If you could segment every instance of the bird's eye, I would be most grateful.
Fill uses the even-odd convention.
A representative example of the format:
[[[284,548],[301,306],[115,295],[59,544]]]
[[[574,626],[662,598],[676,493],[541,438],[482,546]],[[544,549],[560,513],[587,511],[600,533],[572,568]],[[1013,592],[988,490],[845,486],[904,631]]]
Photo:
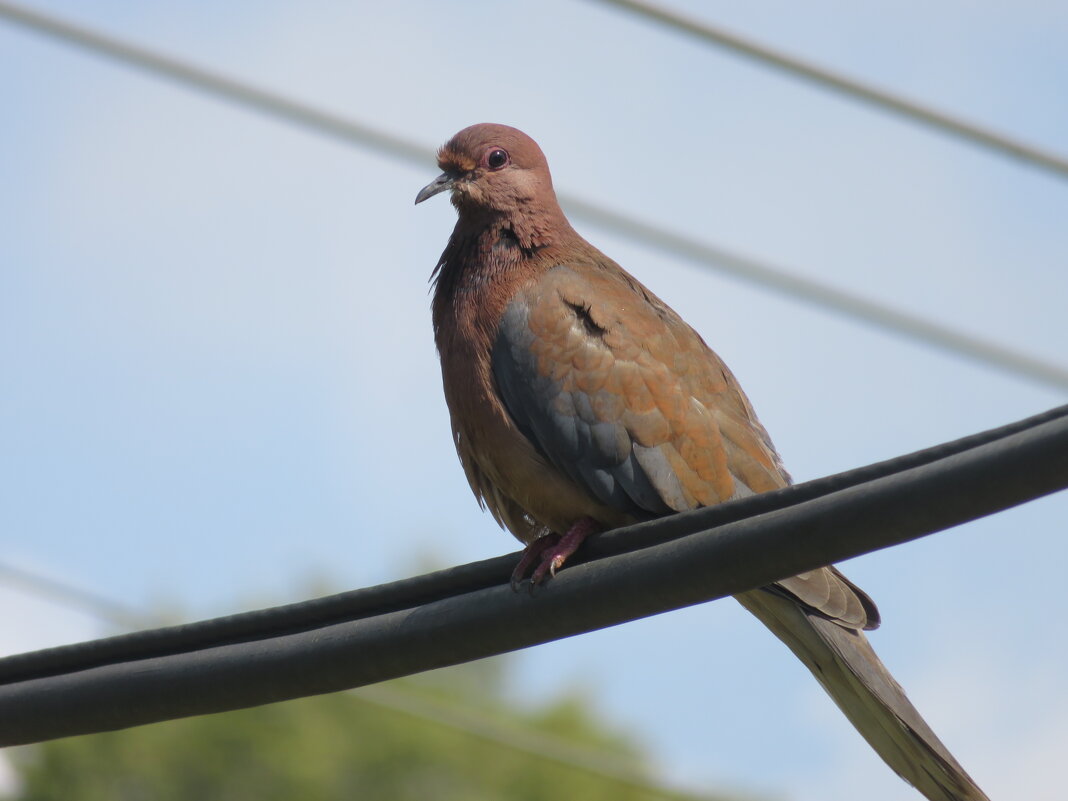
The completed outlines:
[[[496,148],[489,151],[485,157],[485,163],[488,168],[495,170],[500,169],[509,163],[509,155],[504,149]]]

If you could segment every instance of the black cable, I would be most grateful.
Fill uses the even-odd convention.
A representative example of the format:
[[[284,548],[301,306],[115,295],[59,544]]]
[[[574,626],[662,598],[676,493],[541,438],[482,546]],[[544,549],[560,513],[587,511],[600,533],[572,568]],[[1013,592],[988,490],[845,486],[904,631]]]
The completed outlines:
[[[148,630],[0,658],[0,684],[76,671],[104,665],[170,655],[187,651],[281,636],[324,626],[400,610],[506,583],[519,557],[519,552],[401,580],[297,603],[191,623]],[[983,446],[1067,417],[1067,404],[1020,421],[906,455],[780,490],[593,536],[570,561],[570,565],[640,549],[736,521],[785,508]]]
[[[124,727],[184,716],[217,712],[354,687],[521,648],[752,589],[804,571],[923,536],[1068,487],[1068,410],[1061,408],[999,430],[901,458],[911,467],[891,469],[896,460],[867,468],[867,479],[848,473],[785,491],[761,513],[703,531],[567,568],[535,597],[512,592],[504,581],[512,558],[501,558],[310,603],[323,608],[348,595],[366,616],[292,631],[261,639],[239,639],[147,658],[131,658],[57,673],[61,665],[53,661],[51,675],[0,684],[0,746]],[[641,524],[615,536],[647,542],[688,519],[697,530],[730,509],[726,505]],[[141,642],[171,643],[192,626],[141,633]],[[261,612],[261,623],[296,614],[288,623],[302,619],[299,605]],[[490,578],[492,586],[457,591],[454,576]],[[199,625],[202,631],[250,617],[237,616]],[[21,656],[24,666],[42,658],[41,653]],[[21,657],[10,657],[3,664],[15,665]]]
[[[547,760],[641,790],[658,798],[696,801],[693,795],[660,784],[645,771],[637,769],[630,758],[522,724],[507,724],[488,713],[457,702],[449,703],[390,682],[350,689],[351,698],[393,713],[408,716],[542,760]],[[0,581],[8,580],[15,589],[46,599],[128,630],[134,620],[145,626],[151,622],[149,616],[85,588],[22,568],[0,563]]]

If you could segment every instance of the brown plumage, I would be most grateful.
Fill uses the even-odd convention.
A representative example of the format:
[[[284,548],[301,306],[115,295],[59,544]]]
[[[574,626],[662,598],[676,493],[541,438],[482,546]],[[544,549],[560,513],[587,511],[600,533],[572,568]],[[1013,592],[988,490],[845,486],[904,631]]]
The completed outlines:
[[[418,193],[416,203],[448,189],[459,219],[435,271],[433,323],[457,451],[473,492],[493,517],[528,546],[512,580],[517,585],[532,570],[532,586],[554,572],[592,532],[786,486],[790,481],[770,440],[733,375],[695,331],[657,297],[573,230],[558,205],[546,160],[535,141],[508,126],[482,124],[459,131],[438,153],[441,176]],[[874,602],[833,567],[828,566],[737,597],[805,663],[861,733],[891,767],[933,801],[981,801],[986,798],[925,723],[871,649],[862,631],[880,623]]]

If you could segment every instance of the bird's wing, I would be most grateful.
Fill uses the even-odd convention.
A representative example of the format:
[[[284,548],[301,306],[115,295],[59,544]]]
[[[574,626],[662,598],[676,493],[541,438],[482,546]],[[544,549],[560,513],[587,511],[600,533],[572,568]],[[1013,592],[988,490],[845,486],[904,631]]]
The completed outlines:
[[[553,463],[603,502],[652,516],[717,503],[732,497],[784,486],[788,482],[764,430],[759,426],[733,377],[693,330],[661,302],[627,276],[591,267],[557,266],[512,301],[502,318],[491,361],[499,392],[517,424]]]
[[[503,314],[492,354],[492,375],[505,406],[518,427],[547,460],[602,503],[640,519],[687,510],[786,486],[790,481],[767,434],[731,372],[679,316],[614,263],[606,268],[594,262],[556,266],[515,297]],[[832,619],[856,628],[873,628],[879,621],[872,601],[831,567],[781,581],[775,589]]]
[[[621,269],[591,264],[557,266],[512,301],[502,319],[492,355],[492,372],[502,400],[518,427],[551,463],[605,504],[637,516],[653,517],[784,486],[790,482],[770,441],[733,376],[702,340],[671,310]],[[866,739],[894,770],[930,798],[939,801],[986,801],[983,794],[922,719],[859,630],[878,625],[878,613],[872,601],[834,568],[827,566],[736,597],[788,645],[811,670]]]

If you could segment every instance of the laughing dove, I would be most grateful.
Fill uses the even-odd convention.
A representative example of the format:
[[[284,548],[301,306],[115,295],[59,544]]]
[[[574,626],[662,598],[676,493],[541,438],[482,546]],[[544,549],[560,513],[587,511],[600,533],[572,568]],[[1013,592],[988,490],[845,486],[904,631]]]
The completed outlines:
[[[417,194],[416,203],[448,190],[459,219],[434,272],[433,323],[457,451],[473,491],[497,521],[527,545],[512,582],[543,583],[594,532],[787,486],[791,482],[766,432],[731,372],[695,331],[645,286],[577,234],[558,205],[545,157],[535,141],[512,127],[481,123],[458,132],[437,154],[442,174]],[[870,647],[863,631],[880,623],[874,602],[832,566],[735,596],[802,660],[854,725],[890,767],[932,801],[983,801],[987,798],[930,729]]]

